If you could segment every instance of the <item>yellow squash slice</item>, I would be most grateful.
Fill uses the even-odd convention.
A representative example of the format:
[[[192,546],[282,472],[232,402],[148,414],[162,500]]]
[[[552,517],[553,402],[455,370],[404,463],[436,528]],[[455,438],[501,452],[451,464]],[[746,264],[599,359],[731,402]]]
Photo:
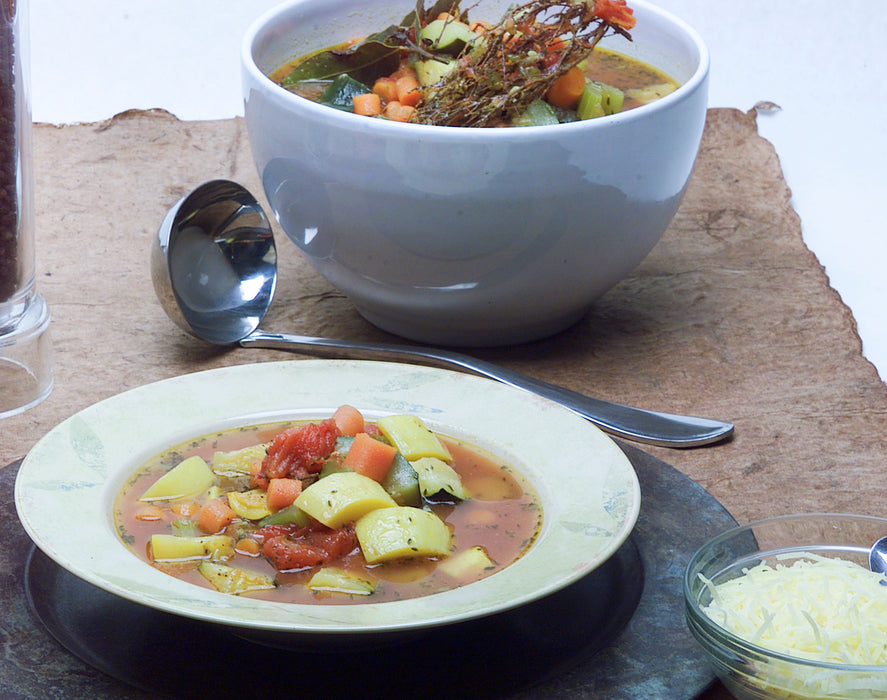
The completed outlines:
[[[189,537],[166,534],[153,534],[151,538],[151,549],[154,560],[160,562],[202,559],[210,559],[214,561],[230,558],[234,553],[234,541],[232,537],[224,535],[216,535]]]
[[[239,594],[253,591],[273,589],[277,586],[272,578],[263,574],[224,564],[207,561],[202,561],[198,566],[199,573],[213,585],[219,592],[231,594]]]
[[[373,510],[395,507],[396,503],[380,484],[372,479],[354,472],[339,472],[330,474],[307,487],[296,499],[295,504],[310,516],[331,528],[337,528],[347,523],[357,520]]]
[[[194,496],[210,487],[215,482],[215,476],[205,461],[200,456],[193,456],[184,460],[160,478],[141,495],[139,501],[176,500]]]
[[[383,417],[376,422],[378,426],[389,440],[407,460],[411,461],[424,457],[434,457],[448,462],[452,461],[452,457],[447,449],[421,419],[412,415],[403,414]]]
[[[370,564],[400,558],[417,558],[446,556],[450,552],[451,534],[448,526],[436,515],[430,511],[407,506],[399,506],[372,511],[358,520],[355,526],[355,531],[366,561]]]

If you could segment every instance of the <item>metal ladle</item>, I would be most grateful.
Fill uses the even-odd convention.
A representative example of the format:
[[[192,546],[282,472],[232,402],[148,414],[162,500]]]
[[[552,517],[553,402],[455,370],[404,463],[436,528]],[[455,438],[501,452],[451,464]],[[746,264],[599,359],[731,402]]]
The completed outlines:
[[[869,556],[869,566],[872,571],[883,575],[887,575],[887,537],[884,537],[875,542],[870,551]]]
[[[295,351],[314,356],[405,361],[472,372],[540,395],[563,405],[613,435],[643,443],[669,447],[693,447],[719,442],[733,434],[733,424],[715,420],[674,415],[620,405],[592,398],[456,352],[409,345],[380,344],[273,333],[257,330],[272,300],[277,278],[277,254],[271,227],[258,201],[240,185],[226,180],[213,180],[200,186],[173,206],[161,225],[152,250],[152,276],[156,294],[167,315],[186,332],[211,343]]]

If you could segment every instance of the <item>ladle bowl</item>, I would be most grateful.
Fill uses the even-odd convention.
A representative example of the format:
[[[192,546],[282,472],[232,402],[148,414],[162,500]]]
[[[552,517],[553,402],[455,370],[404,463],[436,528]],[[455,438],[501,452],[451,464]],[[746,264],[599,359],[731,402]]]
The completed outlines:
[[[252,194],[237,183],[225,180],[213,180],[197,188],[171,208],[161,225],[151,254],[152,278],[156,295],[168,316],[181,328],[191,334],[215,344],[232,344],[247,336],[258,327],[272,300],[277,280],[277,253],[271,226],[261,206]]]
[[[887,535],[877,540],[872,547],[869,553],[869,567],[874,572],[887,575]]]
[[[159,301],[172,320],[188,333],[211,343],[289,350],[316,356],[404,361],[463,370],[533,392],[561,404],[614,435],[641,442],[672,447],[693,447],[718,442],[732,435],[733,424],[721,421],[645,410],[600,400],[449,350],[408,345],[380,344],[263,332],[258,328],[271,302],[276,285],[277,257],[272,229],[257,200],[241,186],[226,180],[216,180],[205,183],[177,203],[162,222],[152,250],[152,277]]]

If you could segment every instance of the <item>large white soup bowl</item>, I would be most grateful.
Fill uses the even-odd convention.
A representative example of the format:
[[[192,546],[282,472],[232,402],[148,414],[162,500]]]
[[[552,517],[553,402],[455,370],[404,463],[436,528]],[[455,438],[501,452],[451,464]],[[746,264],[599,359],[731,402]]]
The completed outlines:
[[[252,152],[270,205],[283,229],[320,273],[349,298],[364,317],[383,329],[418,341],[465,346],[498,345],[543,338],[576,322],[596,299],[638,265],[663,235],[680,203],[697,154],[706,116],[709,57],[702,39],[682,21],[641,0],[631,0],[637,19],[632,43],[614,35],[602,44],[654,65],[683,84],[675,92],[648,105],[616,115],[576,123],[524,128],[464,128],[406,124],[362,117],[311,102],[275,84],[266,75],[293,57],[398,23],[415,5],[409,0],[294,0],[264,14],[247,30],[242,49],[245,118]],[[512,0],[482,0],[471,12],[473,18],[497,20]]]

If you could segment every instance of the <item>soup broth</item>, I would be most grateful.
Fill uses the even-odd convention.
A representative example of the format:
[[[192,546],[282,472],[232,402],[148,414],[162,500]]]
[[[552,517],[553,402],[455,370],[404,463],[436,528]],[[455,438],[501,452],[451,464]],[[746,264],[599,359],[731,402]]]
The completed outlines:
[[[211,501],[257,492],[256,480],[262,481],[261,466],[274,439],[307,424],[303,422],[269,424],[216,433],[171,448],[143,465],[127,482],[115,501],[114,518],[119,535],[137,557],[166,573],[202,587],[217,588],[204,567],[220,564],[230,579],[230,571],[246,572],[237,576],[274,582],[272,587],[233,593],[281,602],[339,604],[392,601],[423,596],[459,587],[496,573],[518,559],[531,546],[541,526],[542,514],[538,497],[520,474],[481,451],[458,440],[434,434],[462,486],[464,499],[442,491],[422,498],[417,510],[434,515],[450,533],[446,554],[430,556],[398,556],[370,565],[361,546],[348,547],[340,556],[321,565],[281,569],[262,547],[271,534],[280,534],[262,522],[272,522],[275,517],[260,513],[255,521],[238,515],[217,532],[200,530],[201,511]],[[194,456],[212,466],[212,482],[196,494],[175,498],[144,499],[159,479]],[[190,542],[218,535],[230,537],[234,549],[220,558],[209,552],[161,562],[155,555],[152,544],[156,535],[181,537]],[[339,435],[334,452],[323,457],[323,471],[306,476],[302,495],[332,474],[341,473],[343,442]],[[224,468],[224,455],[251,454],[248,465],[240,464],[241,473]],[[339,583],[311,585],[316,573],[333,569]],[[324,527],[309,518],[324,534],[355,529],[355,522],[347,521],[339,528]],[[369,421],[364,429],[381,443],[391,442]],[[348,587],[356,581],[359,588]]]
[[[646,63],[613,50],[597,47],[581,66],[585,75],[588,80],[609,85],[624,92],[624,101],[620,111],[624,111],[644,105],[669,94],[679,87],[679,83],[664,72]],[[287,88],[296,94],[319,103],[324,102],[324,94],[330,85],[329,81],[318,80],[295,83]],[[272,80],[281,83],[305,57],[301,57],[282,66],[270,75]],[[572,121],[576,117],[568,113],[561,116],[563,121]]]

